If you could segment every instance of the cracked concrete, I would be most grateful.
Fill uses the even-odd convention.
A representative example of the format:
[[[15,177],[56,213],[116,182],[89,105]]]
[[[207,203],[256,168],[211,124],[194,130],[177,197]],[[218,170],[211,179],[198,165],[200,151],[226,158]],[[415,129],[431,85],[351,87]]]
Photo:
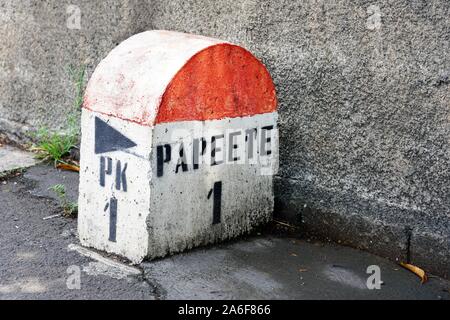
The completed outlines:
[[[76,221],[58,216],[45,220],[43,219],[61,212],[53,195],[47,191],[49,186],[62,183],[66,185],[71,201],[77,198],[78,173],[59,171],[49,166],[41,165],[29,169],[22,176],[8,179],[5,184],[0,184],[0,252],[2,259],[0,266],[0,299],[241,299],[450,299],[450,283],[435,276],[422,286],[416,276],[387,260],[356,249],[281,236],[266,232],[219,245],[202,248],[173,256],[132,266],[125,260],[80,246],[76,234]],[[379,290],[368,290],[365,285],[368,275],[365,271],[369,265],[378,265],[381,269],[381,279],[384,283]],[[76,268],[80,271],[80,290],[70,290],[66,285]]]

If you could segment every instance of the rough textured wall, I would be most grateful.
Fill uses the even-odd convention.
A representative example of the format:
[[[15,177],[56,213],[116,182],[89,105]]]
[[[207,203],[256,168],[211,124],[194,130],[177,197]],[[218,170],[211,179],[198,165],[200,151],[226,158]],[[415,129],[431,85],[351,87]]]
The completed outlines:
[[[91,71],[106,54],[119,43],[133,34],[148,29],[149,15],[147,6],[138,6],[138,1],[102,1],[50,0],[46,1],[36,0],[0,0],[0,131],[9,131],[9,137],[14,140],[27,138],[27,130],[42,126],[57,128],[63,127],[68,108],[72,106],[75,92],[74,85],[68,71],[69,67],[79,68],[83,65],[87,65]],[[138,10],[140,21],[135,18]],[[78,26],[77,16],[82,17]],[[70,5],[76,5],[79,9]]]
[[[450,57],[450,3],[446,1],[323,1],[317,0],[283,1],[247,1],[231,4],[200,1],[194,5],[183,1],[159,2],[153,20],[154,26],[221,37],[245,45],[265,62],[273,76],[277,87],[280,104],[281,168],[277,182],[278,214],[302,225],[303,231],[370,250],[374,252],[403,260],[411,258],[413,262],[441,274],[450,274],[450,99],[449,95]]]
[[[301,224],[303,231],[346,243],[402,260],[409,258],[415,263],[442,275],[450,274],[450,108],[449,86],[450,66],[450,22],[449,15],[450,3],[446,0],[339,1],[335,0],[271,1],[254,0],[240,1],[101,1],[72,1],[80,7],[82,13],[81,30],[67,30],[66,25],[66,7],[67,1],[33,1],[14,4],[10,14],[18,19],[0,27],[0,37],[7,40],[0,48],[0,130],[26,125],[35,126],[42,122],[58,126],[70,101],[71,87],[64,69],[66,64],[88,62],[91,68],[119,42],[135,33],[149,29],[167,29],[201,34],[221,38],[247,47],[267,65],[276,83],[280,104],[281,168],[277,182],[278,215]]]

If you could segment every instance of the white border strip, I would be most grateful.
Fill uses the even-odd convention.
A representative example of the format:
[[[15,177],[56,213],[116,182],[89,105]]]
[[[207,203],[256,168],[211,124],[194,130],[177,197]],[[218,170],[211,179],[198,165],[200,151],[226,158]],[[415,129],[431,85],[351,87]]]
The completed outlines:
[[[68,251],[75,251],[84,256],[90,258],[106,265],[113,268],[120,270],[120,271],[129,275],[141,275],[142,271],[137,268],[125,265],[125,264],[118,262],[108,258],[104,257],[97,253],[84,247],[74,244],[68,244]]]

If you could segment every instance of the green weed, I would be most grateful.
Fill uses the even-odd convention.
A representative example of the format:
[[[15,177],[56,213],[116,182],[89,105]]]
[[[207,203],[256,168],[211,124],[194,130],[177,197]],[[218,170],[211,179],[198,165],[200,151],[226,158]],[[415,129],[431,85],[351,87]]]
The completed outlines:
[[[46,127],[42,127],[44,128],[39,129],[35,136],[39,143],[32,149],[37,152],[37,158],[46,161],[53,161],[55,166],[59,163],[64,163],[63,158],[70,154],[70,150],[76,147],[78,142],[78,135],[73,134],[69,133],[68,134],[64,134],[57,132],[53,132],[49,131]]]
[[[63,209],[63,213],[65,217],[71,217],[73,218],[77,216],[78,211],[78,207],[77,203],[69,201],[67,198],[66,193],[66,189],[65,185],[57,184],[48,189],[52,190],[57,195],[60,203],[61,208]]]
[[[32,149],[37,153],[37,157],[45,161],[53,161],[55,166],[59,163],[65,163],[63,158],[67,157],[72,149],[76,148],[79,141],[80,133],[80,123],[81,107],[83,102],[85,78],[86,74],[86,67],[84,66],[77,68],[70,66],[68,72],[74,84],[75,96],[72,106],[71,106],[64,126],[65,130],[58,132],[49,130],[47,127],[42,127],[32,136],[37,142]]]

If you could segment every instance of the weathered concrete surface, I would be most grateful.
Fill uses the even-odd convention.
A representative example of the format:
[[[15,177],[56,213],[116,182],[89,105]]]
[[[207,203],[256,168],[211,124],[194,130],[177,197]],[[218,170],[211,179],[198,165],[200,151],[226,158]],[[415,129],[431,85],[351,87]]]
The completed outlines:
[[[263,60],[274,78],[280,103],[280,174],[275,187],[281,216],[290,220],[303,222],[304,231],[348,243],[393,258],[406,259],[409,250],[412,261],[440,274],[450,276],[450,169],[449,83],[450,65],[450,22],[448,18],[450,3],[446,1],[311,1],[279,1],[211,2],[159,1],[153,20],[154,27],[172,29],[212,35],[243,44]]]
[[[2,146],[0,143],[0,178],[3,173],[17,169],[30,167],[38,162],[34,157],[32,153],[27,152],[8,146]]]
[[[58,127],[71,100],[72,89],[64,68],[70,63],[78,65],[87,60],[91,70],[118,42],[138,32],[150,29],[167,29],[212,36],[243,45],[264,61],[274,78],[280,102],[281,158],[281,173],[276,185],[280,209],[284,217],[304,222],[305,230],[395,258],[406,258],[408,247],[412,261],[443,275],[448,274],[450,264],[449,223],[450,191],[449,178],[449,83],[450,57],[449,53],[450,22],[448,18],[450,3],[445,0],[360,1],[356,2],[319,0],[291,1],[147,1],[78,1],[82,13],[81,30],[66,29],[66,7],[70,1],[41,1],[17,2],[1,0],[3,26],[0,35],[5,42],[0,49],[1,72],[0,101],[0,128],[18,136],[24,127],[47,123]]]
[[[385,259],[354,249],[287,238],[280,238],[268,234],[244,239],[223,245],[200,249],[153,262],[146,262],[135,268],[118,259],[80,247],[76,234],[76,220],[59,217],[47,218],[61,212],[53,196],[47,189],[51,185],[64,184],[69,192],[68,196],[71,201],[77,198],[78,174],[70,172],[61,172],[45,165],[28,169],[24,176],[8,180],[6,184],[0,184],[0,254],[2,258],[0,266],[0,299],[240,299],[450,299],[450,282],[434,277],[423,286],[414,274]],[[365,286],[367,278],[366,270],[369,265],[378,265],[381,269],[381,279],[384,283],[379,290],[368,290]],[[66,283],[69,278],[68,267],[78,267],[81,271],[81,290],[68,290]]]
[[[3,41],[0,52],[0,131],[6,131],[12,140],[22,140],[27,138],[31,129],[44,125],[57,129],[63,126],[68,108],[72,107],[75,93],[74,84],[68,73],[69,65],[78,68],[86,64],[90,72],[106,54],[120,42],[138,31],[148,29],[150,14],[146,6],[136,6],[141,1],[76,1],[79,11],[71,0],[55,1],[19,1],[0,0],[0,21],[2,25],[0,37]],[[135,20],[138,10],[143,17]],[[78,30],[77,16],[81,18]]]
[[[278,238],[267,236],[251,238],[234,243],[195,251],[154,262],[143,264],[145,275],[158,290],[160,297],[168,299],[334,299],[450,299],[446,286],[449,282],[432,280],[428,287],[420,284],[416,276],[400,269],[394,264],[386,260],[355,249],[285,238]],[[365,271],[369,265],[379,265],[383,283],[380,290],[368,290],[366,284],[368,276]]]

